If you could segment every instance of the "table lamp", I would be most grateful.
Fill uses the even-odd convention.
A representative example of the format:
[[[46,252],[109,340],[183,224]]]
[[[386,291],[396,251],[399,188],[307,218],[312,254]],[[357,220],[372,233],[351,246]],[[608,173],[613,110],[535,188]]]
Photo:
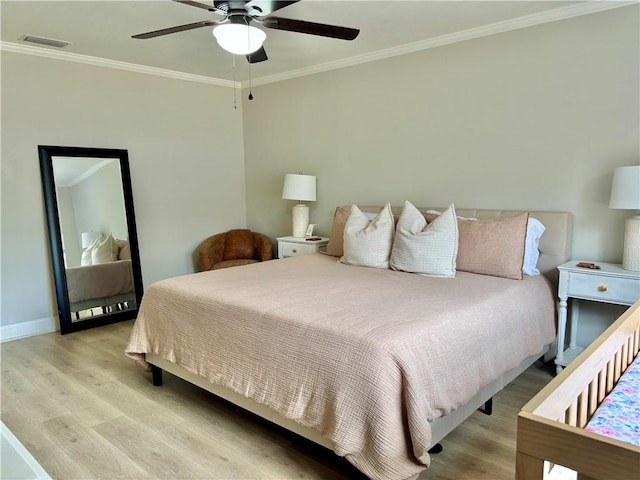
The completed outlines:
[[[609,208],[618,209],[640,210],[640,165],[634,166],[627,166],[615,168],[613,180]],[[622,267],[627,270],[634,271],[640,271],[640,216],[636,215],[627,219],[625,223],[625,231],[623,255]]]
[[[316,176],[297,174],[286,174],[283,188],[282,199],[296,200],[300,202],[293,207],[293,237],[305,237],[306,231],[309,224],[309,207],[301,202],[306,201],[316,201]]]

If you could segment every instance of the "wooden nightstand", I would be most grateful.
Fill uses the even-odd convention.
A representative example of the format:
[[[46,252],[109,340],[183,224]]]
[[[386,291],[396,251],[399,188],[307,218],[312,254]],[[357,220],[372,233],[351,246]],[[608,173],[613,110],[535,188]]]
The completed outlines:
[[[316,253],[325,248],[329,241],[328,237],[322,237],[318,240],[313,240],[313,241],[302,238],[289,236],[285,237],[277,237],[278,247],[278,258],[284,258],[312,253]]]
[[[565,342],[567,322],[567,306],[569,298],[589,300],[599,302],[622,305],[632,305],[640,296],[640,272],[636,272],[622,269],[621,265],[604,263],[596,263],[601,269],[593,269],[577,267],[579,260],[572,260],[559,266],[559,278],[558,293],[559,301],[556,367],[558,373],[575,358],[584,349],[576,345],[579,317],[577,309],[573,309],[569,317],[570,335],[569,347],[565,349]]]

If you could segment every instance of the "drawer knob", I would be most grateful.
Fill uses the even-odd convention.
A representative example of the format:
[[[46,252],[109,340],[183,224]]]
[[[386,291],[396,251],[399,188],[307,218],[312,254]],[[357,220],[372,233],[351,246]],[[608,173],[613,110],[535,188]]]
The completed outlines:
[[[603,284],[599,286],[598,289],[601,292],[606,292],[608,290],[608,286],[605,284]]]
[[[293,248],[292,251],[293,253],[297,253],[297,249],[295,248]],[[605,289],[606,291],[606,286]]]

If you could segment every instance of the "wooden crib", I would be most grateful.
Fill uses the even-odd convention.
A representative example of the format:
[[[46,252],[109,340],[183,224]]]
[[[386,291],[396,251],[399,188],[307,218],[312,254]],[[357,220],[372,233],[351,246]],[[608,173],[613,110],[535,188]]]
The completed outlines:
[[[583,430],[599,405],[638,353],[640,346],[640,300],[632,306],[555,378],[523,407],[518,416],[517,425],[516,476],[517,480],[536,480],[544,478],[545,463],[561,465],[577,472],[579,480],[604,480],[640,478],[640,447]]]

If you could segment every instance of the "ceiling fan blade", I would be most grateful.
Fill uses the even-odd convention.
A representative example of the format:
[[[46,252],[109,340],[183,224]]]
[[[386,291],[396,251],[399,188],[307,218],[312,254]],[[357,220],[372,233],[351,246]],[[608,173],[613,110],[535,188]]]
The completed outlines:
[[[263,16],[268,15],[273,12],[298,2],[300,0],[286,1],[255,0],[252,0],[246,3],[245,8],[248,12],[253,13],[252,11],[259,11],[254,15],[259,16]]]
[[[183,31],[204,27],[214,25],[218,23],[218,21],[210,20],[203,21],[194,23],[171,27],[154,31],[133,35],[132,38],[139,39],[147,39],[178,32]]]
[[[172,0],[178,3],[184,4],[196,7],[210,11],[214,11],[215,9],[212,5],[208,5],[194,1],[186,0]]]
[[[352,40],[356,38],[361,30],[357,29],[330,25],[278,17],[268,17],[263,20],[263,26],[269,28],[321,36],[347,40]]]
[[[262,62],[268,60],[268,58],[265,50],[263,46],[261,48],[252,53],[245,55],[250,64]]]

